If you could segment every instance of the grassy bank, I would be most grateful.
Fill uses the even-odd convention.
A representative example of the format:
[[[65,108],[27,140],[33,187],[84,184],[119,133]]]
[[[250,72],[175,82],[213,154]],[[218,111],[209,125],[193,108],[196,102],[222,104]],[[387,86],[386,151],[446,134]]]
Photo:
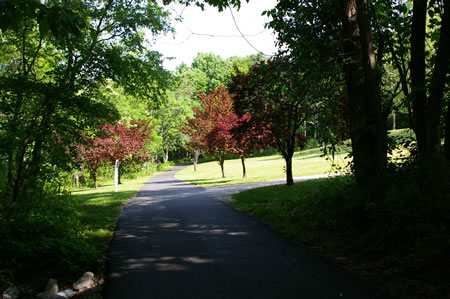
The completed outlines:
[[[70,287],[84,272],[89,271],[94,272],[97,277],[103,273],[105,258],[114,228],[122,206],[129,198],[135,196],[138,191],[156,172],[133,179],[123,179],[118,192],[114,192],[114,185],[112,181],[101,181],[99,189],[86,188],[74,190],[67,192],[30,195],[27,199],[19,201],[13,210],[6,206],[0,206],[0,265],[0,288],[2,292],[7,280],[14,283],[24,296],[32,296],[43,290],[49,278],[54,278],[58,280],[60,288]],[[160,166],[158,171],[162,171],[171,165]]]
[[[248,158],[245,161],[247,172],[247,178],[242,179],[242,166],[241,159],[225,160],[225,170],[226,178],[222,178],[220,168],[217,162],[213,161],[199,164],[195,173],[192,165],[175,174],[177,178],[193,184],[205,186],[230,185],[269,181],[286,178],[285,170],[285,162],[281,155],[277,154],[271,156]],[[334,160],[330,157],[324,157],[319,147],[295,153],[293,159],[293,177],[323,174],[329,173],[337,169],[333,168],[333,164],[338,167],[343,167],[348,163],[348,159],[344,159],[348,154],[348,149],[344,149],[334,156]]]
[[[116,221],[120,214],[122,205],[126,203],[129,198],[134,197],[137,193],[148,180],[157,173],[168,169],[176,164],[169,162],[158,167],[157,172],[148,175],[140,176],[134,179],[124,179],[118,187],[118,192],[115,192],[114,181],[102,181],[98,189],[89,188],[77,189],[71,191],[71,196],[76,202],[79,218],[84,228],[83,234],[90,242],[94,244],[97,250],[101,252],[103,257],[106,252],[115,227]]]
[[[291,187],[280,185],[249,190],[233,196],[229,203],[236,209],[252,216],[294,242],[303,244],[369,281],[394,297],[403,298],[449,298],[450,282],[447,271],[450,267],[450,260],[448,256],[449,244],[449,232],[444,223],[448,223],[449,204],[443,199],[434,198],[435,202],[431,202],[427,199],[416,197],[411,191],[403,193],[405,187],[411,188],[410,182],[399,182],[390,187],[383,205],[370,204],[361,198],[351,176],[341,177],[300,182]]]

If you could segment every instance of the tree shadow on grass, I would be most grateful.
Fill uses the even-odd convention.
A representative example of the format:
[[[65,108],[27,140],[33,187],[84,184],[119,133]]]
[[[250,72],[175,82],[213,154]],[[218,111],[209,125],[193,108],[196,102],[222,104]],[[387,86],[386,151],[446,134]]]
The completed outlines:
[[[136,195],[136,191],[123,191],[115,192],[109,191],[107,192],[102,192],[90,194],[80,194],[72,195],[77,204],[80,221],[90,229],[113,229],[116,220],[120,213],[120,208],[126,200]]]
[[[186,179],[184,180],[185,182],[200,186],[213,184],[216,185],[223,185],[230,182],[235,181],[231,179],[227,180],[225,180],[221,178],[218,179]]]

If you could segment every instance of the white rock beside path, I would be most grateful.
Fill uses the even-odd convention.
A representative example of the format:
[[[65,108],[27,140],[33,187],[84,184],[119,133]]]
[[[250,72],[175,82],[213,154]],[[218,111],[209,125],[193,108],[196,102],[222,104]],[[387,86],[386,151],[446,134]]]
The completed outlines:
[[[73,288],[76,290],[83,290],[91,287],[94,283],[94,274],[91,272],[87,272],[83,274],[83,275],[80,279],[73,284]]]
[[[19,297],[20,291],[15,286],[11,286],[5,290],[2,295],[3,299],[15,299]]]
[[[65,296],[61,296],[54,292],[42,292],[38,294],[37,297],[43,299],[51,299],[66,298]]]
[[[49,292],[56,293],[59,291],[58,283],[56,279],[52,279],[50,278],[45,289],[45,292]]]

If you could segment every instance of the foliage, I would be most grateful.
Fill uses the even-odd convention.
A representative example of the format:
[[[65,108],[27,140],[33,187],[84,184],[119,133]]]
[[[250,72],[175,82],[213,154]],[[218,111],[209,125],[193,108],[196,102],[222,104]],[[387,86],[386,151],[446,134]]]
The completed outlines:
[[[98,188],[97,181],[98,170],[100,166],[106,162],[114,163],[115,159],[124,162],[132,161],[145,162],[150,158],[145,146],[150,140],[151,133],[153,128],[149,121],[143,120],[132,120],[128,125],[117,122],[113,125],[107,123],[99,127],[95,136],[91,137],[84,135],[85,143],[79,143],[77,146],[78,153],[77,160],[86,163],[93,179],[95,188]]]
[[[192,108],[194,117],[189,120],[183,132],[188,136],[188,140],[187,147],[193,150],[197,150],[208,151],[218,159],[222,170],[222,176],[224,176],[223,165],[226,153],[231,150],[233,145],[230,131],[236,119],[232,110],[232,101],[227,91],[224,87],[220,86],[209,94],[199,94],[200,108]]]
[[[26,201],[19,201],[13,212],[3,205],[0,214],[0,232],[2,236],[0,246],[0,253],[2,257],[0,267],[5,270],[9,279],[40,288],[45,284],[49,277],[56,277],[62,283],[73,278],[86,271],[98,266],[99,254],[88,240],[82,234],[84,228],[78,218],[77,204],[67,195],[52,195],[48,194],[44,199],[41,194],[35,194]]]
[[[159,155],[162,155],[163,159],[162,158],[163,163],[167,162],[169,157],[169,152],[183,146],[186,141],[181,129],[186,125],[188,117],[192,117],[192,112],[193,100],[188,96],[171,90],[167,92],[168,101],[155,112],[155,117],[158,122],[156,129],[161,139],[161,144],[159,150]]]
[[[231,100],[225,88],[221,87],[215,89],[213,93],[207,94],[199,94],[200,108],[193,107],[193,118],[189,119],[184,131],[187,135],[189,137],[188,146],[193,149],[207,150],[207,145],[204,138],[215,125],[216,119],[222,116],[227,115],[232,111],[231,104]]]
[[[176,76],[179,86],[179,90],[182,90],[186,93],[195,98],[198,93],[202,93],[207,94],[213,92],[214,89],[222,85],[223,86],[227,85],[230,81],[232,75],[238,70],[243,73],[247,73],[249,71],[250,67],[259,62],[265,60],[261,54],[254,55],[250,55],[246,57],[235,57],[235,56],[224,59],[219,56],[212,53],[199,53],[194,59],[190,67],[184,64],[180,65],[177,69]]]
[[[243,115],[238,120],[237,118],[236,123],[231,130],[236,146],[233,148],[232,153],[242,156],[248,156],[252,155],[255,150],[259,151],[263,151],[267,147],[275,146],[274,138],[271,131],[269,126],[264,122],[259,122],[253,119],[251,115],[247,113]]]
[[[213,92],[214,89],[222,85],[226,85],[229,80],[231,72],[232,66],[231,62],[229,60],[225,60],[219,56],[212,53],[200,53],[193,59],[192,66],[193,69],[198,69],[206,75],[207,81],[205,92],[207,94]]]
[[[227,153],[235,151],[236,144],[233,138],[231,131],[235,125],[237,117],[231,110],[227,115],[220,116],[215,119],[215,125],[207,134],[204,138],[206,142],[208,152],[218,160],[222,170],[222,177],[225,178],[224,165],[225,157]],[[231,99],[230,102],[231,105]]]
[[[267,128],[271,131],[280,152],[286,160],[287,185],[293,184],[292,175],[292,157],[296,146],[303,147],[305,143],[304,136],[299,130],[314,113],[312,84],[303,78],[293,61],[286,57],[273,58],[268,62],[255,65],[248,74],[237,73],[233,78],[229,88],[236,113],[241,116],[249,112],[257,122],[267,124]]]
[[[156,102],[167,79],[167,73],[162,68],[159,54],[145,50],[142,29],[147,28],[154,34],[167,31],[166,12],[154,2],[140,1],[125,2],[109,0],[104,2],[56,1],[17,1],[5,0],[0,7],[2,39],[2,51],[0,56],[1,114],[0,141],[2,145],[0,155],[2,162],[7,168],[8,183],[1,188],[6,191],[3,197],[14,203],[20,198],[28,196],[26,190],[43,189],[46,178],[43,169],[44,164],[65,168],[70,164],[69,155],[64,152],[68,144],[75,143],[74,136],[78,136],[77,132],[117,118],[117,113],[112,106],[98,95],[98,87],[109,79],[121,85],[126,92],[151,103]],[[64,147],[54,147],[55,143],[61,143]]]

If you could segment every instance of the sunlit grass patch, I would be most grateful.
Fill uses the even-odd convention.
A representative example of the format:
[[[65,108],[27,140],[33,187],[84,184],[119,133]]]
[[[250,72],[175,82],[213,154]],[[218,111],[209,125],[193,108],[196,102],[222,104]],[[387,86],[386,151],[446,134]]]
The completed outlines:
[[[189,166],[179,172],[175,175],[177,178],[193,184],[205,186],[228,185],[262,182],[286,178],[285,169],[285,162],[280,154],[270,155],[271,156],[249,158],[245,159],[247,174],[247,178],[242,179],[242,165],[240,159],[225,160],[225,170],[226,178],[221,178],[220,166],[214,161],[199,164],[195,173],[193,170],[193,166]],[[349,162],[344,159],[348,154],[347,150],[345,149],[336,154],[333,161],[330,156],[325,158],[319,148],[315,148],[295,153],[293,159],[293,176],[296,177],[323,174],[328,173],[332,171],[333,163],[340,167],[344,167]]]

